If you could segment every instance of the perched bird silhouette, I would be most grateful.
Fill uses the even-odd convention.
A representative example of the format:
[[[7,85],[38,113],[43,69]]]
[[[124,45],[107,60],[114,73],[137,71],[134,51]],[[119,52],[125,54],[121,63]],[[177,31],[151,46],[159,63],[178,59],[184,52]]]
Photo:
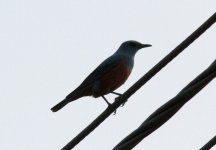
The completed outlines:
[[[72,92],[62,101],[56,105],[52,108],[51,109],[54,113],[62,108],[67,104],[84,96],[92,96],[96,98],[101,97],[106,101],[109,106],[110,103],[105,99],[104,95],[111,93],[119,95],[122,95],[113,91],[117,89],[117,88],[121,86],[127,79],[131,72],[134,64],[134,57],[137,51],[142,48],[146,47],[150,47],[152,45],[147,44],[143,44],[136,41],[131,40],[123,43],[121,45],[116,52],[101,63],[83,82]]]

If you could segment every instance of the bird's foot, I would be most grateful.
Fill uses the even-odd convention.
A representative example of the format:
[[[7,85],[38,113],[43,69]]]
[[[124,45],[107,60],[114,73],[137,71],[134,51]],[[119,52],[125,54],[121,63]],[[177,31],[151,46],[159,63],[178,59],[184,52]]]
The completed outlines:
[[[103,96],[102,97],[107,104],[109,108],[110,107],[111,107],[112,104]],[[113,114],[114,115],[116,115],[117,110],[115,110]]]
[[[116,111],[117,113],[116,109],[113,113],[113,115],[116,115]]]
[[[125,102],[121,104],[121,107],[123,107],[127,101],[127,99]]]
[[[126,102],[122,103],[120,107],[123,107],[124,106]]]

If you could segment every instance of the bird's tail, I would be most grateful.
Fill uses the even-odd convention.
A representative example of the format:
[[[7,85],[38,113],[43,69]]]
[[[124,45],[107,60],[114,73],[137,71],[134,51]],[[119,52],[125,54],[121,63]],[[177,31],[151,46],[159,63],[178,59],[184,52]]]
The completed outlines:
[[[59,103],[50,109],[52,110],[50,111],[56,112],[60,110],[61,109],[70,102],[68,99],[65,99],[63,100]]]

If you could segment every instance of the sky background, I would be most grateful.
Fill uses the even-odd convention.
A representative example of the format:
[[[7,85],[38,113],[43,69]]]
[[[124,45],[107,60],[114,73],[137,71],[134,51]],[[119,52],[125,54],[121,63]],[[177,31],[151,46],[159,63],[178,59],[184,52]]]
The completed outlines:
[[[85,97],[68,105],[58,113],[51,113],[50,108],[61,100],[81,83],[89,73],[97,67],[102,61],[115,52],[121,43],[127,40],[136,40],[153,46],[139,51],[136,56],[134,69],[126,83],[116,91],[122,93],[126,90],[167,54],[211,16],[216,10],[216,0],[183,0],[179,1],[167,0],[160,1],[140,0],[111,0],[107,1],[95,0],[36,0],[0,0],[0,66],[1,70],[0,81],[0,134],[0,149],[5,150],[59,150],[99,115],[108,105],[100,98]],[[173,97],[185,86],[212,63],[216,58],[216,25],[214,25],[182,53],[132,96],[126,104],[118,109],[116,116],[112,115],[79,144],[74,149],[83,150],[87,149],[94,150],[109,150],[135,129],[156,109]],[[216,111],[216,83],[214,79],[210,84],[199,93],[172,118],[155,132],[142,141],[134,150],[154,150],[159,149],[174,150],[196,150],[201,147],[216,134],[216,121],[215,117]],[[111,102],[114,96],[106,96]]]

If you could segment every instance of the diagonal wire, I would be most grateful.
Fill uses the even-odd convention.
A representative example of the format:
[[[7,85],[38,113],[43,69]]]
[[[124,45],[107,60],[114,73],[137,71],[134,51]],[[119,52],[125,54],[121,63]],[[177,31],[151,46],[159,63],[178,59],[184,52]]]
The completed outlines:
[[[192,81],[172,99],[159,108],[153,113],[142,123],[140,127],[139,127],[125,138],[116,146],[115,145],[114,150],[129,150],[136,146],[139,142],[150,134],[162,125],[174,115],[180,108],[194,96],[202,89],[213,79],[216,77],[216,59],[208,68]]]
[[[142,77],[121,96],[118,97],[117,100],[104,111],[90,124],[74,138],[67,144],[61,149],[64,150],[69,150],[73,148],[89,134],[98,126],[109,116],[121,105],[126,102],[128,98],[132,95],[140,88],[157,73],[165,66],[171,61],[187,47],[193,42],[202,34],[212,25],[215,23],[216,19],[216,13],[215,13],[205,22],[195,31],[172,51],[166,56],[148,72]]]
[[[215,144],[216,146],[216,136],[214,136],[210,141],[203,146],[200,150],[210,150]]]

